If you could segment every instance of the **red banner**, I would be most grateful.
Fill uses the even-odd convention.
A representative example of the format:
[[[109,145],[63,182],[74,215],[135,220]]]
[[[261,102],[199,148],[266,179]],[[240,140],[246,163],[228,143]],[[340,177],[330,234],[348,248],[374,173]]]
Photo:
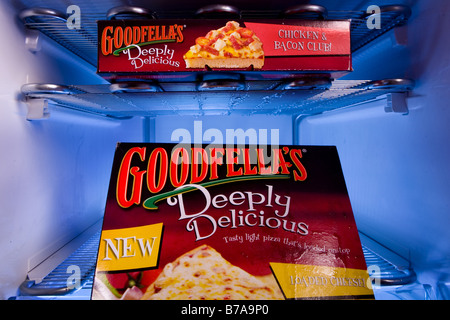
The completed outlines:
[[[315,56],[346,55],[350,55],[350,40],[348,26],[340,24],[332,27],[319,27],[308,25],[294,25],[274,24],[245,22],[246,27],[252,29],[259,37],[264,45],[264,49],[266,56]]]

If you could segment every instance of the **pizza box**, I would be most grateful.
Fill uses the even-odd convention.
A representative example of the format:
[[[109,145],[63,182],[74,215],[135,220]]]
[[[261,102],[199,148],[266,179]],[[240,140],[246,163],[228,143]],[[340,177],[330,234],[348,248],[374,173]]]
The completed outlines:
[[[192,19],[188,20],[110,20],[98,21],[98,73],[107,79],[132,78],[172,79],[191,81],[194,74],[211,71],[238,72],[257,79],[288,77],[297,74],[327,75],[334,78],[344,75],[352,70],[350,40],[350,20],[331,21],[293,20],[272,20],[268,21],[254,20]]]
[[[139,300],[245,300],[344,299],[373,299],[373,294],[361,245],[336,148],[325,146],[230,146],[174,144],[119,143],[115,152],[100,241],[92,294],[92,299]]]

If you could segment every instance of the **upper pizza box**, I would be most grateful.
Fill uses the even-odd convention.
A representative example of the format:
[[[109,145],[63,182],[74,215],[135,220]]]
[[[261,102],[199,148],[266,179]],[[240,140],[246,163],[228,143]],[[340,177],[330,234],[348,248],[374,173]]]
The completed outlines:
[[[341,76],[352,70],[350,39],[350,21],[272,20],[268,21],[254,20],[245,20],[198,19],[194,20],[118,20],[98,21],[98,73],[107,78],[121,77],[177,78],[205,71],[236,71],[257,77],[269,78],[298,73],[329,75],[334,78]]]

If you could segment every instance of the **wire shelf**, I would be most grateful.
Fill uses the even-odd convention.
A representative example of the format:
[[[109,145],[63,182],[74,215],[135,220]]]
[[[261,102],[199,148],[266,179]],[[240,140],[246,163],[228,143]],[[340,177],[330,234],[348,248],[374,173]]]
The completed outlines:
[[[377,282],[381,285],[405,285],[414,282],[416,278],[414,271],[411,269],[404,269],[397,266],[392,263],[373,251],[363,245],[363,251],[366,263],[369,268],[369,274],[375,284]],[[371,268],[369,267],[376,266],[377,270]]]
[[[77,294],[76,299],[90,299],[93,286],[93,282],[99,241],[101,231],[98,231],[57,267],[44,278],[43,281],[37,284],[26,280],[19,289],[19,299],[29,299],[38,298],[45,299],[62,297]],[[374,283],[378,283],[382,286],[390,286],[407,285],[415,281],[415,272],[411,269],[402,269],[362,244],[363,252],[367,266],[369,266],[369,275]],[[67,271],[70,266],[78,266],[81,271],[81,287],[75,288],[69,288],[71,273]],[[370,272],[373,266],[377,267],[378,272]],[[375,286],[373,290],[378,290]]]
[[[51,84],[27,84],[22,87],[22,92],[28,101],[39,99],[43,101],[51,101],[54,108],[60,107],[120,119],[135,116],[141,116],[146,117],[160,115],[225,115],[232,114],[251,115],[255,114],[314,115],[350,106],[388,94],[399,93],[406,93],[414,87],[413,81],[402,79],[391,79],[379,81],[351,81],[339,80],[318,82],[318,79],[313,79],[309,82],[304,80],[298,81],[235,81],[227,80],[215,82],[207,89],[203,86],[205,82],[190,83],[136,82],[122,82],[109,85],[78,85],[66,86]]]
[[[92,288],[98,248],[101,231],[98,231],[66,259],[44,278],[41,282],[37,283],[33,281],[27,281],[23,282],[19,289],[19,296],[57,296],[68,295],[78,290],[82,289],[84,295],[88,294],[89,299]],[[78,277],[77,282],[72,280]],[[74,278],[75,271],[77,275]]]

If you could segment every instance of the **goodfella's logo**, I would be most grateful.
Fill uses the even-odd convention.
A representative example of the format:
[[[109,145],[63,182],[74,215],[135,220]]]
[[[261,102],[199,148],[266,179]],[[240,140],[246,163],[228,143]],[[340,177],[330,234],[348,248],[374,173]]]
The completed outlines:
[[[128,150],[122,158],[117,178],[116,191],[116,200],[121,207],[128,208],[134,205],[141,205],[141,196],[146,188],[152,195],[143,201],[143,207],[150,210],[154,210],[158,208],[156,204],[159,200],[167,199],[176,195],[198,189],[197,185],[204,188],[220,184],[246,180],[289,179],[292,175],[293,181],[304,181],[307,177],[307,172],[302,163],[302,149],[285,147],[271,149],[271,157],[266,157],[266,148],[234,147],[225,148],[219,147],[210,147],[206,148],[198,147],[182,147],[178,145],[170,151],[162,147],[158,147],[148,151],[146,147],[134,147]],[[167,186],[176,188],[168,191],[162,190]],[[220,167],[225,172],[221,176]]]
[[[135,69],[139,69],[146,65],[163,65],[175,67],[180,67],[180,61],[174,60],[175,49],[169,48],[168,43],[176,43],[183,42],[184,38],[183,33],[184,25],[172,24],[174,25],[126,26],[108,26],[104,27],[101,37],[101,51],[104,57],[111,55],[118,56],[122,53],[126,56],[131,65]],[[148,49],[143,47],[151,45]]]
[[[108,26],[104,27],[101,37],[101,51],[104,56],[112,54],[118,56],[123,51],[132,45],[137,46],[142,46],[154,44],[177,42],[179,43],[184,41],[183,33],[184,25],[172,24],[174,25],[126,26],[127,27],[119,26]]]

